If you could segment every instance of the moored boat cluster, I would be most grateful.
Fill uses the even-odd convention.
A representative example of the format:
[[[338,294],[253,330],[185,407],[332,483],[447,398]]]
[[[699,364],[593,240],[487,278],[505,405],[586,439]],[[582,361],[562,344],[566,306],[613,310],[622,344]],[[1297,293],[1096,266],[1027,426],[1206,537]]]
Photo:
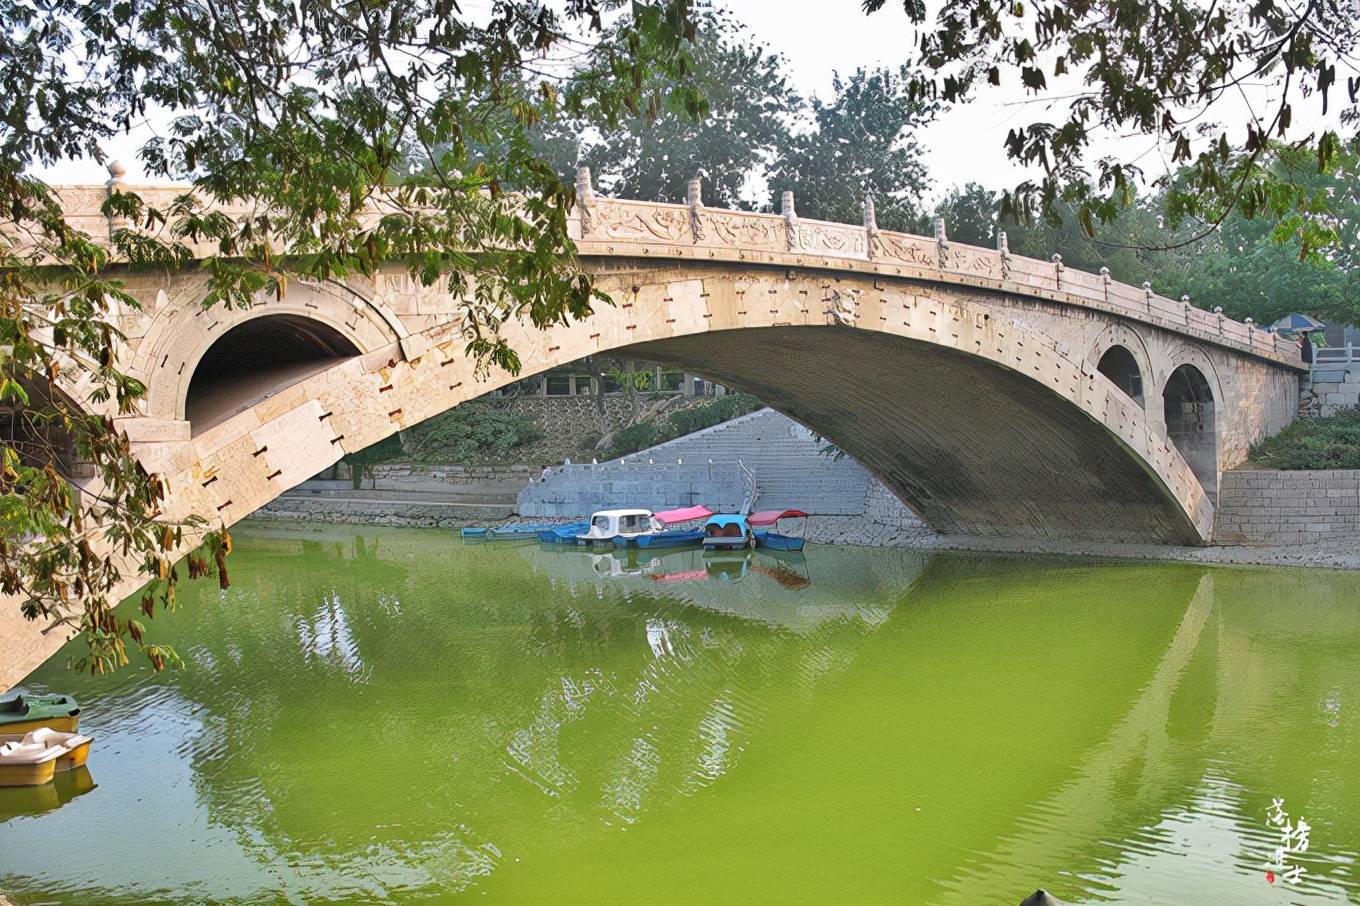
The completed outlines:
[[[0,701],[0,787],[37,786],[52,782],[56,774],[81,768],[87,763],[92,737],[77,733],[80,709],[72,697],[64,695],[21,695]]]
[[[807,513],[797,509],[772,510],[737,514],[719,514],[701,505],[655,512],[644,508],[621,508],[600,510],[592,514],[589,521],[562,525],[520,522],[494,528],[468,527],[460,531],[465,540],[537,540],[550,544],[651,548],[672,547],[702,547],[708,551],[763,547],[779,550],[798,551],[804,547]],[[785,534],[778,530],[786,519],[799,525],[799,534]]]

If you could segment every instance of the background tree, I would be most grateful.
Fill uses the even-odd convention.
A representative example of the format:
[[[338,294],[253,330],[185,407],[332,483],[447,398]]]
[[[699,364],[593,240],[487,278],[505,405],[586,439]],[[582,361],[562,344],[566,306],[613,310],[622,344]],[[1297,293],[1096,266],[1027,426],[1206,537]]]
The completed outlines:
[[[784,190],[794,190],[797,213],[803,217],[849,223],[860,222],[865,192],[874,195],[878,223],[883,229],[910,230],[919,226],[923,195],[929,187],[929,178],[913,131],[931,118],[935,107],[912,96],[910,79],[882,70],[870,72],[860,68],[844,81],[838,75],[833,84],[833,97],[828,101],[814,98],[811,104],[811,128],[796,134],[782,147],[771,169],[770,187],[775,198]]]
[[[726,13],[709,7],[695,12],[696,31],[691,54],[691,66],[682,83],[664,70],[656,70],[644,88],[654,97],[666,98],[677,91],[699,90],[707,103],[704,117],[696,117],[679,104],[624,117],[615,125],[593,117],[566,117],[544,123],[536,141],[568,181],[577,163],[589,166],[607,192],[620,197],[673,203],[685,199],[689,180],[702,171],[706,203],[729,208],[751,208],[759,199],[767,166],[787,140],[789,123],[803,102],[789,84],[781,58],[753,40],[747,31]]]
[[[1156,291],[1175,298],[1188,293],[1193,305],[1210,310],[1220,306],[1230,317],[1268,324],[1295,310],[1335,323],[1360,323],[1360,278],[1357,271],[1360,237],[1360,177],[1355,153],[1346,149],[1327,172],[1319,174],[1305,151],[1276,145],[1265,162],[1275,178],[1295,184],[1320,199],[1325,197],[1328,213],[1301,213],[1275,222],[1235,212],[1207,236],[1195,237],[1193,224],[1170,225],[1164,213],[1172,187],[1136,197],[1093,237],[1084,234],[1071,206],[1060,207],[1058,217],[1024,226],[1007,225],[1011,251],[1043,259],[1060,252],[1066,265],[1093,272],[1107,266],[1114,278],[1136,286],[1148,280]],[[1317,218],[1339,238],[1335,246],[1304,256],[1304,218]],[[1193,171],[1185,170],[1176,179],[1193,179]]]
[[[0,392],[8,433],[0,439],[0,593],[17,598],[26,616],[80,627],[90,644],[89,667],[102,672],[126,662],[126,640],[142,645],[141,624],[116,616],[109,598],[127,557],[158,582],[163,606],[173,605],[177,572],[170,559],[183,537],[198,537],[207,525],[166,525],[159,511],[164,485],[143,470],[110,417],[132,411],[143,388],[116,368],[119,338],[111,306],[139,307],[108,266],[116,256],[135,266],[189,267],[192,245],[206,243],[220,252],[194,265],[208,275],[203,305],[247,306],[261,293],[280,296],[300,277],[358,291],[347,277],[372,275],[384,262],[398,262],[429,287],[443,275],[468,327],[468,355],[515,371],[519,361],[498,332],[509,317],[544,325],[588,315],[601,296],[576,265],[566,226],[573,195],[528,141],[532,125],[561,111],[609,124],[644,110],[704,113],[703,97],[684,80],[693,67],[688,0],[632,2],[624,19],[605,25],[618,0],[567,0],[560,15],[532,0],[496,0],[473,16],[446,0],[373,0],[358,4],[298,3],[289,0],[61,0],[0,0],[0,93],[5,99],[0,147]],[[29,168],[81,157],[103,162],[105,143],[129,134],[147,118],[159,127],[138,154],[149,178],[189,181],[193,189],[159,210],[132,192],[114,193],[104,210],[134,227],[115,231],[112,251],[66,223],[58,198]],[[230,541],[223,532],[206,535],[219,568]],[[389,212],[375,223],[359,216],[378,197]],[[668,73],[665,96],[649,92],[654,68]],[[584,76],[563,85],[567,52]],[[221,205],[254,213],[234,219],[221,213]],[[169,658],[154,646],[147,651],[158,668]],[[411,147],[423,154],[417,167],[407,167]],[[190,573],[207,561],[194,554]]]
[[[946,221],[948,233],[951,240],[981,246],[994,246],[997,238],[997,225],[999,220],[1000,194],[973,181],[961,187],[955,185],[936,207],[936,214]]]
[[[932,18],[922,0],[902,0],[902,7],[917,27],[908,46],[918,47],[910,90],[919,96],[949,104],[970,101],[995,88],[1019,88],[1048,97],[1039,114],[1008,132],[1005,153],[1020,164],[1037,167],[1042,174],[1006,191],[1003,210],[1026,221],[1037,213],[1052,219],[1066,204],[1088,236],[1136,199],[1135,188],[1145,177],[1142,160],[1166,160],[1167,171],[1151,175],[1164,190],[1168,225],[1194,227],[1174,240],[1183,244],[1208,235],[1233,214],[1280,223],[1327,206],[1291,173],[1268,165],[1272,139],[1292,141],[1327,172],[1360,123],[1360,81],[1352,64],[1360,39],[1360,22],[1349,0],[1314,0],[1293,4],[1261,0],[1159,0],[1095,0],[1025,3],[1008,0],[946,0]],[[1338,245],[1340,238],[1325,218],[1306,218],[1299,226],[1297,251],[1305,259]],[[1151,137],[1162,155],[1147,157],[1148,144],[1123,142],[1128,151],[1090,162],[1093,142],[1105,136]],[[1312,109],[1311,123],[1295,125],[1295,109],[1307,103]],[[887,0],[862,0],[867,12],[881,10]]]
[[[1211,309],[1218,305],[1235,318],[1249,317],[1266,325],[1293,311],[1300,311],[1330,323],[1360,324],[1360,160],[1351,148],[1341,152],[1327,172],[1319,173],[1312,158],[1299,148],[1277,147],[1267,164],[1276,177],[1293,183],[1317,199],[1309,206],[1320,213],[1300,212],[1273,223],[1233,212],[1209,238],[1184,251],[1180,275],[1184,289],[1196,305]],[[1315,226],[1336,235],[1335,243],[1311,255],[1304,253],[1307,237]]]

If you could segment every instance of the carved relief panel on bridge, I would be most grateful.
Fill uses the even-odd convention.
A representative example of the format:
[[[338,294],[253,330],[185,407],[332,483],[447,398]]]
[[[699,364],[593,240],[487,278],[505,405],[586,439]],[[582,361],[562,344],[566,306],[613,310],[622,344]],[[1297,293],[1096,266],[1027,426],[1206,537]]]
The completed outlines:
[[[872,257],[876,260],[889,260],[920,268],[939,268],[937,245],[932,241],[897,233],[879,232],[874,235]]]
[[[945,250],[941,267],[945,270],[996,279],[1002,278],[1000,255],[988,250],[966,245],[952,245]]]
[[[784,251],[786,244],[785,222],[781,219],[763,215],[705,209],[701,219],[710,226],[711,241],[716,244],[772,251]]]
[[[847,257],[863,257],[866,253],[866,235],[863,228],[837,224],[814,222],[801,222],[796,226],[795,248],[801,251],[818,252]]]
[[[669,206],[658,206],[599,201],[594,209],[589,236],[593,238],[607,238],[645,242],[654,241],[677,242],[690,240],[690,217],[687,209]]]

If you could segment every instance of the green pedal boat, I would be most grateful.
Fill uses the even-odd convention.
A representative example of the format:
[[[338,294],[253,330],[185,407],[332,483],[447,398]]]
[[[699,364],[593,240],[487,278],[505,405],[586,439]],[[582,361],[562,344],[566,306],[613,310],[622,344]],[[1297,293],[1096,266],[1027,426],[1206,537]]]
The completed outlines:
[[[66,733],[75,732],[79,724],[80,709],[74,698],[67,695],[20,695],[13,698],[0,700],[0,734],[22,734],[44,727]]]

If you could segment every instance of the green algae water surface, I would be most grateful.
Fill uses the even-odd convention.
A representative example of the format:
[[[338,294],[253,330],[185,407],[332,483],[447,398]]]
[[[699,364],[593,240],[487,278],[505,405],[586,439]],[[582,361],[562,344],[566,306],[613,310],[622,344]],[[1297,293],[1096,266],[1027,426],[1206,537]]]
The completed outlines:
[[[805,556],[592,553],[519,544],[465,545],[441,531],[327,529],[302,533],[257,527],[239,531],[230,591],[188,583],[177,613],[156,618],[152,634],[178,646],[187,668],[157,676],[139,665],[111,678],[71,676],[58,658],[31,676],[25,689],[72,691],[86,708],[82,729],[96,737],[88,772],[37,790],[0,790],[0,890],[17,904],[343,902],[795,903],[1013,904],[1041,885],[1070,903],[1299,904],[1360,902],[1360,574],[1100,563],[814,546]]]

